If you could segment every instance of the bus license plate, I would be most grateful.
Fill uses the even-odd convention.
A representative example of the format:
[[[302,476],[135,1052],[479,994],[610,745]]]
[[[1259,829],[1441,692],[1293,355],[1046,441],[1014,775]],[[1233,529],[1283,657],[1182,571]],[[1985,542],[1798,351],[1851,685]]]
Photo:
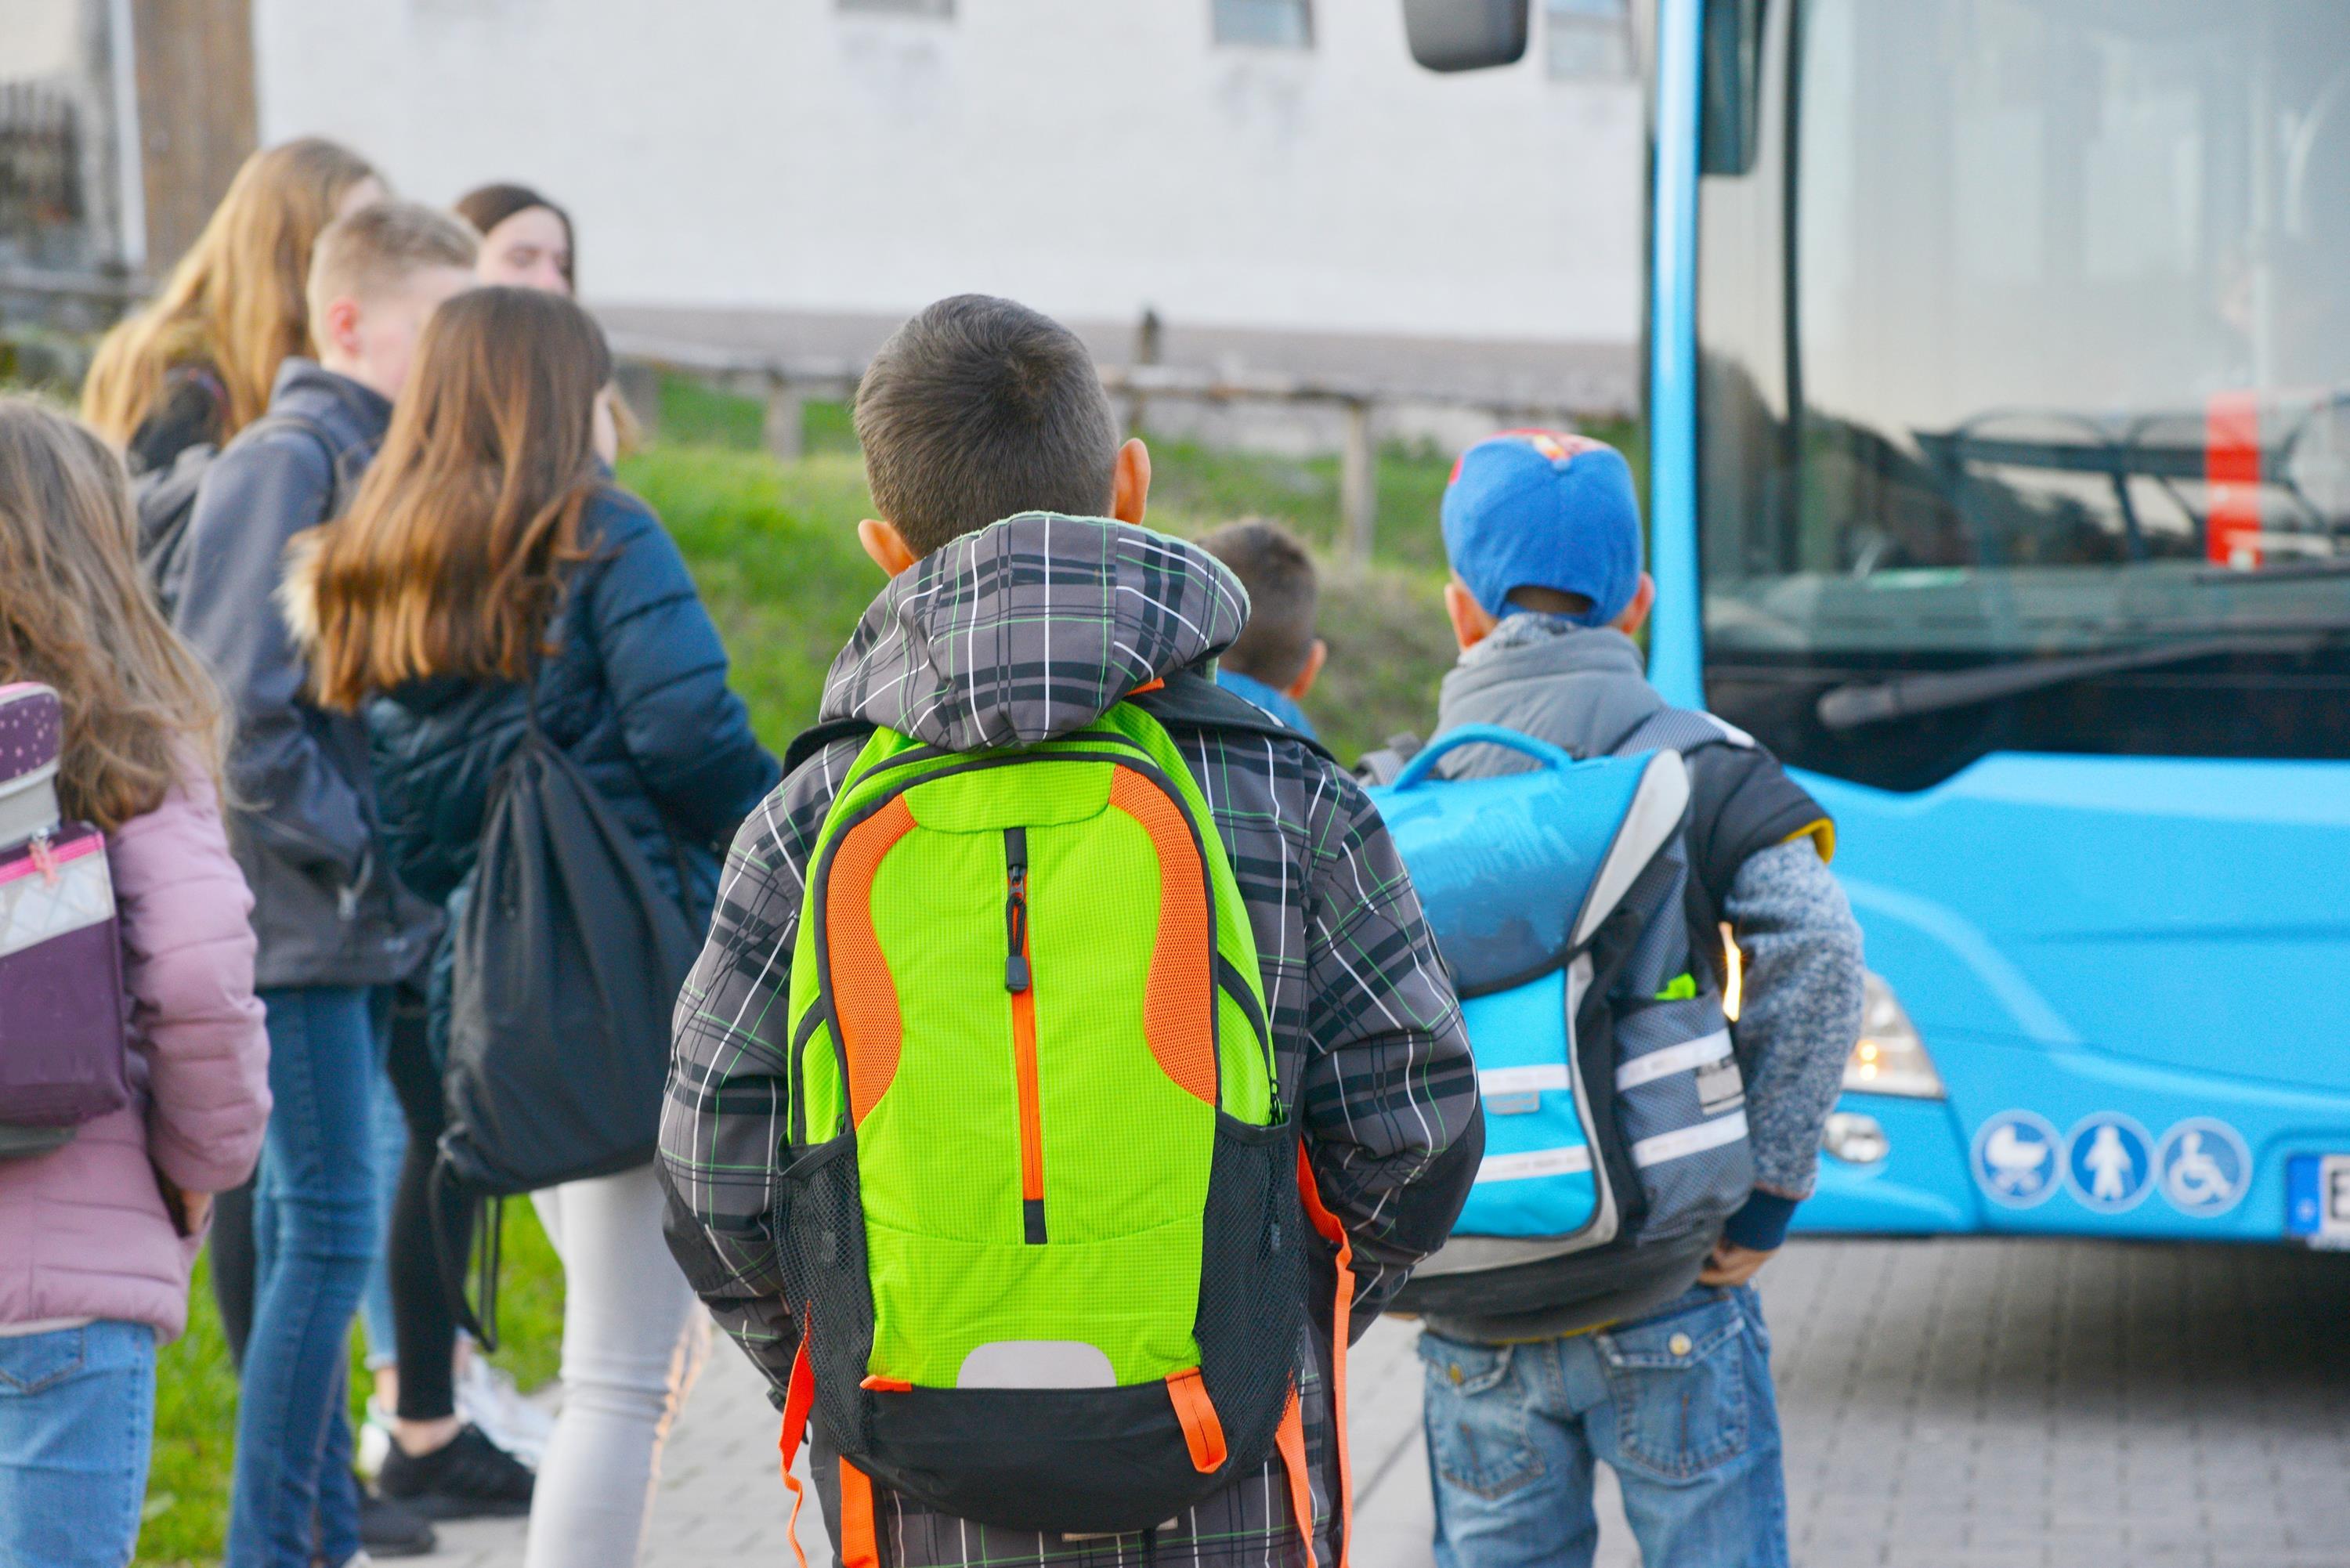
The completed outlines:
[[[2288,1232],[2318,1248],[2350,1250],[2350,1154],[2317,1156],[2295,1156],[2288,1162]]]

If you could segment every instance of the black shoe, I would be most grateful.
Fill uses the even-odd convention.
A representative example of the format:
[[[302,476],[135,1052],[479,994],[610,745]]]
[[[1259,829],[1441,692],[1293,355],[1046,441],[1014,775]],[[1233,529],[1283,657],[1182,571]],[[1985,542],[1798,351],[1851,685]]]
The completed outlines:
[[[378,1476],[378,1487],[384,1496],[431,1520],[520,1516],[529,1511],[535,1479],[531,1471],[468,1423],[449,1443],[423,1456],[409,1456],[395,1441]]]
[[[374,1557],[385,1559],[427,1555],[437,1550],[437,1536],[431,1524],[412,1509],[381,1496],[371,1488],[361,1487],[359,1504],[359,1534],[363,1549]]]

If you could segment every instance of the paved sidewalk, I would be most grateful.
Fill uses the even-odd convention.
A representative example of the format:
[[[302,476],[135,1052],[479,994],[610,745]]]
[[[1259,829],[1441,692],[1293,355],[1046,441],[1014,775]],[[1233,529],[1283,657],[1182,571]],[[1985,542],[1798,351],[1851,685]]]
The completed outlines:
[[[1785,1428],[1794,1557],[1814,1568],[2350,1568],[2350,1259],[2265,1250],[1970,1241],[1797,1242],[1762,1275]],[[774,1419],[758,1379],[731,1345],[719,1345],[671,1442],[647,1563],[654,1568],[772,1568],[791,1560],[781,1538],[789,1500],[775,1475]],[[1409,1325],[1383,1322],[1358,1346],[1354,1368],[1358,1568],[1428,1568],[1429,1492],[1419,1425],[1419,1372]],[[443,1563],[486,1568],[519,1564],[522,1527],[510,1523],[445,1527]],[[1601,1568],[1638,1563],[1603,1470]],[[801,1532],[812,1564],[830,1564],[812,1501]]]

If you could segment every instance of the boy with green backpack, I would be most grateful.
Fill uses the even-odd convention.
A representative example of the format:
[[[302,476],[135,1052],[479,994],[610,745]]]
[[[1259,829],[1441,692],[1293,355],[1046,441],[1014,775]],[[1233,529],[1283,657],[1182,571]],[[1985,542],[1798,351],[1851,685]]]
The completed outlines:
[[[683,990],[661,1146],[672,1248],[694,1285],[775,1386],[787,1467],[802,1435],[843,1563],[925,1568],[1010,1561],[1337,1564],[1347,1553],[1344,1347],[1450,1230],[1483,1145],[1474,1072],[1451,988],[1388,835],[1361,791],[1313,742],[1213,684],[1212,661],[1246,621],[1246,593],[1205,551],[1143,528],[1149,455],[1118,432],[1088,355],[1065,328],[1009,301],[966,296],[932,305],[884,345],[860,386],[856,416],[877,509],[859,538],[891,578],[830,670],[819,724],[793,747],[786,779],[738,836],[704,953]]]

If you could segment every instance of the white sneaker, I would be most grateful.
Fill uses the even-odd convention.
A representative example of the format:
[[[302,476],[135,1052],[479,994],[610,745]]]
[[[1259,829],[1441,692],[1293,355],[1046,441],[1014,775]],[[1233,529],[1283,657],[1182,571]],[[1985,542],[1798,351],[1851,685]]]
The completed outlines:
[[[371,1398],[367,1403],[365,1419],[358,1434],[355,1468],[359,1474],[371,1481],[378,1476],[391,1448],[390,1415]]]
[[[476,1347],[464,1360],[456,1378],[456,1406],[459,1417],[474,1425],[498,1447],[535,1469],[540,1461],[553,1428],[554,1416],[540,1402],[522,1393],[510,1375],[490,1364]]]

